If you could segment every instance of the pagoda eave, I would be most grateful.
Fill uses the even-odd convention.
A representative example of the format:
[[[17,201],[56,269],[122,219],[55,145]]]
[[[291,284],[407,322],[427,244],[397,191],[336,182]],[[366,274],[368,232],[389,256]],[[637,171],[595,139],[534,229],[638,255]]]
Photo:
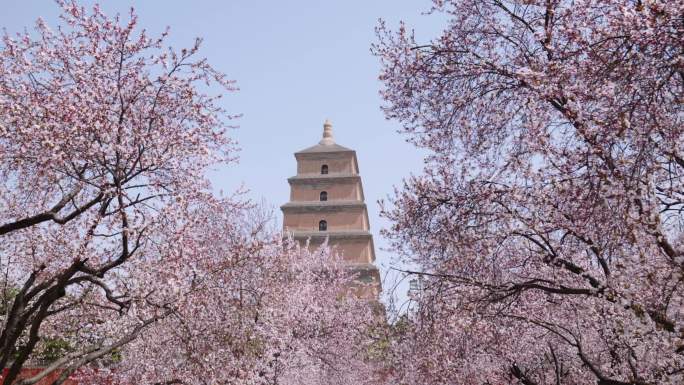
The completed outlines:
[[[280,207],[283,213],[309,213],[332,212],[338,212],[344,210],[362,211],[366,209],[366,204],[362,202],[356,201],[342,202],[344,201],[325,202],[314,201],[310,202],[288,202]]]
[[[322,242],[327,238],[333,240],[372,239],[372,234],[367,231],[322,231],[292,231],[291,233],[294,239],[302,241],[309,239]]]
[[[290,185],[298,184],[297,185],[314,183],[337,182],[343,182],[356,181],[360,180],[360,175],[347,174],[329,175],[331,174],[323,175],[316,174],[314,175],[300,175],[288,178],[288,181]]]
[[[348,268],[352,273],[357,275],[357,282],[368,284],[372,284],[375,282],[380,282],[380,274],[378,269],[375,265],[371,264],[349,264]]]

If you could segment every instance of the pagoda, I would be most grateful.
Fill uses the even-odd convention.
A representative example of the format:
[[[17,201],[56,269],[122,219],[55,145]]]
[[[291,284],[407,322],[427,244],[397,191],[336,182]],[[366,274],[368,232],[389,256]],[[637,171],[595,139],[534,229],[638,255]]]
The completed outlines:
[[[357,274],[357,294],[365,298],[377,299],[380,291],[380,279],[378,270],[373,264],[375,257],[373,239],[370,230],[367,209],[364,198],[358,163],[355,151],[335,143],[331,124],[327,119],[323,126],[323,138],[319,143],[294,154],[297,162],[297,175],[289,178],[290,191],[290,201],[282,206],[284,231],[302,244],[309,242],[309,247],[316,248],[328,240],[328,244],[341,255],[349,268]]]

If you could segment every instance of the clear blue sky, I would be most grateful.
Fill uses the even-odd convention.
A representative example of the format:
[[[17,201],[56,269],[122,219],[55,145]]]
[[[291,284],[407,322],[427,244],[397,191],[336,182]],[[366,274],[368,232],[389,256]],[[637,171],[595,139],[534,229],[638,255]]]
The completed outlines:
[[[386,121],[380,109],[378,61],[368,50],[375,39],[374,28],[381,17],[394,27],[402,20],[415,27],[418,37],[435,36],[442,26],[434,17],[420,15],[430,7],[430,0],[324,0],[260,1],[238,0],[148,1],[119,0],[101,3],[106,14],[125,13],[133,5],[139,16],[140,25],[152,33],[160,33],[167,25],[172,29],[169,43],[177,47],[190,46],[197,36],[205,40],[201,52],[218,69],[237,81],[241,91],[224,98],[225,107],[231,112],[244,114],[234,135],[242,148],[239,165],[215,171],[211,177],[215,188],[229,192],[244,184],[250,191],[248,197],[278,207],[289,199],[289,188],[286,179],[296,173],[294,152],[314,144],[320,139],[324,118],[331,118],[337,143],[356,150],[378,256],[377,263],[384,275],[388,270],[390,253],[384,249],[388,243],[380,237],[379,229],[389,225],[379,218],[377,200],[385,198],[403,178],[422,169],[422,155],[396,132],[398,123]],[[57,23],[58,6],[50,0],[4,0],[0,13],[0,26],[12,33],[32,26],[37,17],[43,17],[51,26]],[[281,223],[280,210],[275,210]],[[81,1],[87,6],[93,1]]]

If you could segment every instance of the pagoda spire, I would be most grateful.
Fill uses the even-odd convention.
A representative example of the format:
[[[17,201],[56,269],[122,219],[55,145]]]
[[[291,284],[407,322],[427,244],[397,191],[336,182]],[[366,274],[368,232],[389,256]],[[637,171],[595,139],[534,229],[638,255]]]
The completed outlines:
[[[324,130],[323,131],[323,135],[322,139],[319,143],[319,144],[324,145],[331,145],[335,143],[334,141],[332,129],[332,124],[329,119],[326,119],[323,125]]]

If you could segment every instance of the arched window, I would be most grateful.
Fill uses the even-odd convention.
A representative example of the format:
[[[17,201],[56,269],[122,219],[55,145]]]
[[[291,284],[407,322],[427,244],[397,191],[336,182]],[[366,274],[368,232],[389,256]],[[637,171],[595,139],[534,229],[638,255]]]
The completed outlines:
[[[325,165],[325,164],[321,166],[321,174],[328,174],[328,165]]]
[[[327,231],[327,222],[328,221],[323,220],[319,221],[319,231]]]
[[[328,197],[328,193],[326,191],[322,191],[321,193],[320,191],[320,201],[327,201]]]

